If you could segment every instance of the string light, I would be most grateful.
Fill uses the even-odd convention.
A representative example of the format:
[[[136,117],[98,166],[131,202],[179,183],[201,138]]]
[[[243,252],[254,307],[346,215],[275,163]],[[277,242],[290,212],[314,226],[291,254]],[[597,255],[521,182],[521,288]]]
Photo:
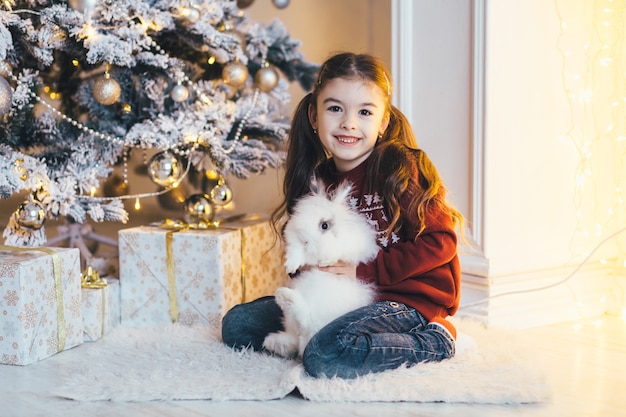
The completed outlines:
[[[580,158],[574,180],[576,224],[571,241],[570,250],[573,261],[583,256],[586,262],[595,250],[589,252],[590,247],[598,246],[607,241],[607,236],[615,236],[607,250],[598,261],[603,267],[626,266],[624,241],[611,233],[626,224],[621,183],[626,176],[626,151],[623,138],[626,134],[626,75],[624,66],[624,3],[605,0],[584,3],[585,10],[573,6],[564,0],[555,0],[555,7],[560,23],[560,32],[556,46],[562,56],[562,87],[569,106],[569,129],[559,137],[559,142],[573,145],[578,151]],[[623,291],[619,291],[621,299],[616,301],[624,305]],[[596,301],[602,305],[608,301],[604,297]],[[582,316],[584,305],[576,303]],[[619,286],[615,279],[613,285]]]

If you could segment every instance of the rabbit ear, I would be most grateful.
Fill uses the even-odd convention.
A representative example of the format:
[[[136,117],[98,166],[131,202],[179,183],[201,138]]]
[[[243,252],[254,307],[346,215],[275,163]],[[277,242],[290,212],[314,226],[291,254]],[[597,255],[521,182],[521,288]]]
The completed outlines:
[[[352,183],[347,181],[344,181],[339,185],[335,191],[333,198],[333,201],[337,201],[337,200],[341,201],[348,202],[351,195],[352,189]]]
[[[310,191],[312,194],[321,195],[326,195],[326,186],[322,180],[317,178],[316,176],[312,176],[310,182]]]

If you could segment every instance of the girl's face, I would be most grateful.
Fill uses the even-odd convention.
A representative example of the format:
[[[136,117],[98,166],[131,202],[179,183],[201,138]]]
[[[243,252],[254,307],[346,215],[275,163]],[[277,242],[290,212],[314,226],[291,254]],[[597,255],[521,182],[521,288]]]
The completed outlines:
[[[316,105],[309,108],[309,119],[314,129],[318,131],[319,138],[326,151],[331,154],[339,171],[346,172],[356,167],[368,158],[372,152],[379,135],[385,131],[389,121],[386,109],[386,98],[381,88],[375,84],[361,79],[352,79],[336,78],[327,83],[318,95]]]

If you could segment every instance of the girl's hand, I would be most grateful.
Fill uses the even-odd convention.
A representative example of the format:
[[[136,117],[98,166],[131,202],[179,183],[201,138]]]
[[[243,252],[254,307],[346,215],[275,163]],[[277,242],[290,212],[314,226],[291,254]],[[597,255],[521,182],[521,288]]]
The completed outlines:
[[[340,261],[337,264],[325,266],[318,266],[319,270],[349,277],[350,278],[356,279],[356,270],[357,264],[351,264]]]

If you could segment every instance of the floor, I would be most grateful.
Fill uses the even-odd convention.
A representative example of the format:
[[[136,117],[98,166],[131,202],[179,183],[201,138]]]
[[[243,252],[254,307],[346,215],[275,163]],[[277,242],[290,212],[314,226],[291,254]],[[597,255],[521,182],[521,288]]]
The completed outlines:
[[[0,416],[8,417],[138,416],[180,417],[209,416],[316,416],[374,416],[378,417],[427,416],[499,417],[516,416],[586,416],[603,417],[626,416],[626,321],[620,317],[606,316],[601,318],[570,323],[564,323],[525,330],[536,342],[542,353],[536,360],[544,366],[553,391],[550,403],[518,406],[493,406],[462,404],[369,403],[365,404],[335,403],[315,403],[302,399],[296,392],[281,400],[262,402],[251,401],[218,403],[201,401],[156,402],[144,403],[112,403],[108,402],[86,403],[62,400],[48,396],[47,392],[54,383],[54,371],[38,372],[37,364],[22,367],[0,365]]]

